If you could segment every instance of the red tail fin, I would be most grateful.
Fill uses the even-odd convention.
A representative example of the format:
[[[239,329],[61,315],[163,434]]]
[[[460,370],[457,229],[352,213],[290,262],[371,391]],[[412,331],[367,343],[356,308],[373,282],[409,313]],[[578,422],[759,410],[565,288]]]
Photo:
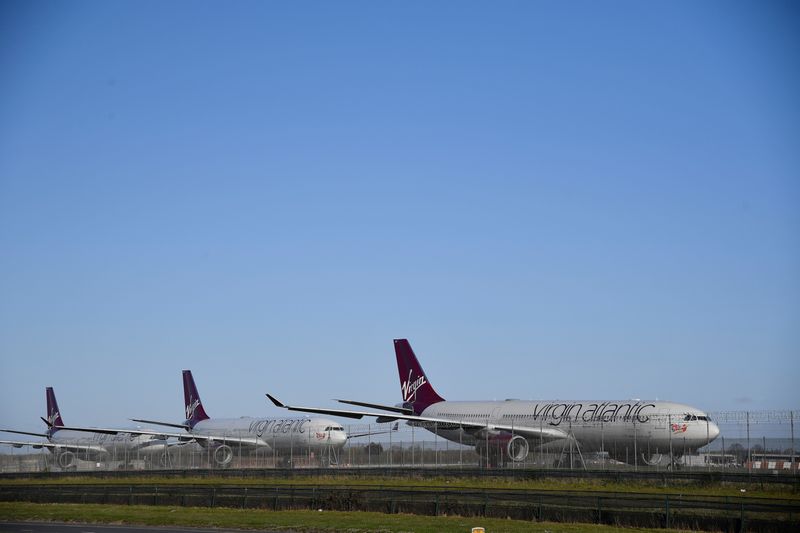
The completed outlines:
[[[431,405],[445,400],[438,395],[428,380],[407,339],[395,339],[394,344],[400,381],[402,398],[405,404],[409,404],[417,415]]]
[[[183,380],[185,405],[186,423],[193,428],[196,423],[209,418],[204,409],[201,401],[190,370],[183,370]]]
[[[47,387],[46,390],[47,412],[46,421],[51,428],[54,426],[62,426],[64,425],[56,399],[53,387]]]

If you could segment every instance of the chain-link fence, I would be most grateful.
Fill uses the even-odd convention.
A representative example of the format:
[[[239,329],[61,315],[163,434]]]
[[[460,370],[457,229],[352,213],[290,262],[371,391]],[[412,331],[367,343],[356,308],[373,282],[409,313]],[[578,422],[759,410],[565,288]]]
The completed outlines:
[[[503,421],[510,431],[461,431],[463,423],[419,427],[405,423],[353,424],[342,426],[350,437],[343,447],[326,446],[317,442],[310,447],[310,435],[301,435],[282,450],[270,445],[270,435],[261,436],[267,446],[256,448],[225,441],[225,434],[209,447],[191,441],[184,443],[170,441],[167,452],[162,447],[109,447],[108,453],[101,455],[85,450],[74,450],[68,455],[43,449],[32,452],[29,447],[0,446],[0,472],[132,470],[246,468],[374,467],[493,468],[636,469],[662,470],[677,469],[737,469],[741,471],[769,471],[786,475],[798,475],[798,459],[795,438],[796,411],[782,411],[732,411],[713,413],[701,420],[682,413],[660,417],[653,415],[644,418],[628,417],[585,420],[561,417],[556,425],[547,419]],[[563,438],[554,438],[546,430],[558,429]]]

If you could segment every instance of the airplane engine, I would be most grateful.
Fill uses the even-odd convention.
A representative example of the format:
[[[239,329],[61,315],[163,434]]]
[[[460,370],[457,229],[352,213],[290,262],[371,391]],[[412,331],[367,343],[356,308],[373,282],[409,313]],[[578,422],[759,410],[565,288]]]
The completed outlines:
[[[58,465],[62,468],[67,469],[75,465],[75,456],[73,452],[68,451],[64,451],[58,455],[57,460]]]
[[[217,465],[222,467],[226,466],[231,463],[233,456],[233,451],[231,447],[224,444],[219,446],[214,450],[213,455],[214,460]]]
[[[490,464],[496,465],[507,460],[516,462],[523,461],[527,456],[529,452],[529,444],[525,438],[519,435],[513,436],[507,433],[503,433],[484,439],[479,440],[476,445],[476,450],[481,458],[486,457],[488,444],[488,454]]]
[[[520,436],[516,436],[510,439],[506,447],[507,455],[511,460],[516,462],[523,461],[527,456],[529,452],[529,444],[527,440]]]
[[[670,458],[669,454],[659,453],[642,453],[642,458],[643,462],[649,466],[670,466]]]

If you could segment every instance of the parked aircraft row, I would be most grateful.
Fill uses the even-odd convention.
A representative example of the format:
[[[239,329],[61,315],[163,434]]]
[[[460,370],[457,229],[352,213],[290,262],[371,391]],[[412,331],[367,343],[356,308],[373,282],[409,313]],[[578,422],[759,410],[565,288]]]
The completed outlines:
[[[285,405],[270,394],[266,394],[276,406],[295,411],[359,419],[367,415],[383,422],[402,419],[451,441],[475,446],[479,455],[490,463],[524,460],[532,449],[556,454],[568,447],[586,452],[605,452],[616,460],[632,463],[640,458],[648,464],[668,463],[683,454],[692,452],[708,444],[719,435],[719,428],[706,413],[688,405],[673,402],[632,400],[524,401],[517,400],[495,401],[446,401],[435,390],[406,339],[394,339],[394,345],[402,399],[402,403],[391,406],[352,400],[337,400],[342,403],[377,410],[366,411]]]
[[[0,431],[11,433],[45,438],[45,441],[24,441],[0,440],[0,444],[7,444],[16,447],[30,446],[36,449],[46,448],[53,453],[59,466],[66,469],[72,467],[75,463],[76,456],[91,461],[104,461],[114,458],[134,458],[139,455],[148,460],[162,456],[166,451],[168,446],[166,437],[155,434],[144,434],[140,435],[121,433],[111,435],[106,433],[89,433],[77,430],[66,429],[58,406],[53,388],[47,386],[46,393],[47,414],[42,420],[47,426],[46,433],[37,433],[6,429]]]
[[[631,463],[640,459],[649,464],[663,463],[707,445],[719,435],[719,429],[706,413],[688,405],[673,402],[632,400],[530,401],[447,401],[436,392],[406,339],[394,339],[394,345],[402,402],[390,405],[351,400],[337,400],[366,410],[360,410],[286,405],[269,394],[269,398],[277,407],[310,414],[349,418],[375,417],[378,422],[404,420],[410,425],[424,428],[448,440],[475,447],[480,457],[490,464],[525,460],[532,449],[551,454],[568,447],[588,452],[603,452],[615,459]],[[178,423],[133,418],[137,422],[180,430],[93,428],[64,426],[52,388],[47,388],[47,433],[39,434],[10,430],[1,431],[46,437],[46,442],[0,441],[3,445],[47,447],[56,455],[59,466],[68,467],[74,463],[76,453],[97,461],[132,452],[162,457],[169,446],[193,441],[209,451],[219,466],[228,465],[237,451],[264,450],[283,455],[307,451],[327,462],[335,462],[339,451],[353,435],[348,435],[341,424],[328,418],[242,418],[212,419],[205,411],[190,371],[183,370],[185,420]]]
[[[130,460],[141,458],[166,464],[168,448],[193,441],[207,449],[217,466],[227,466],[232,460],[235,453],[257,450],[272,453],[282,457],[311,451],[320,461],[337,462],[338,453],[349,437],[345,432],[341,424],[326,418],[253,418],[249,417],[213,419],[206,413],[190,370],[183,370],[185,421],[178,423],[138,419],[132,421],[184,430],[181,432],[151,429],[81,427],[64,425],[52,386],[46,388],[47,418],[42,418],[48,429],[43,434],[6,429],[0,431],[47,438],[44,442],[0,440],[0,444],[7,444],[18,447],[46,448],[54,454],[57,464],[65,469],[75,466],[77,458],[91,461]]]

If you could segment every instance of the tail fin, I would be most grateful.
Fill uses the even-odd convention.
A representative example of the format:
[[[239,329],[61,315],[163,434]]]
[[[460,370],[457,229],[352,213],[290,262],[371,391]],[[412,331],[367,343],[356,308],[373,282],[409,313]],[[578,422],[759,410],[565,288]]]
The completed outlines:
[[[394,344],[404,406],[407,404],[413,409],[414,413],[419,414],[429,406],[445,400],[436,393],[436,392],[429,382],[407,339],[395,339]]]
[[[50,428],[64,425],[56,399],[53,387],[46,387],[47,414],[45,421]]]
[[[193,428],[196,423],[209,418],[204,409],[201,401],[190,370],[183,370],[183,380],[185,405],[186,423]]]

